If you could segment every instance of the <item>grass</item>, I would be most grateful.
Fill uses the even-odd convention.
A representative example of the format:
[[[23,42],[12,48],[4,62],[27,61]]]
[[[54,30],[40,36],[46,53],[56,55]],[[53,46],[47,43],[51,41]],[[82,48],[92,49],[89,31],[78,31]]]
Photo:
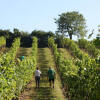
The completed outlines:
[[[40,88],[39,89],[35,88],[35,85],[34,74],[32,79],[31,81],[27,86],[23,93],[20,95],[19,100],[66,100],[63,94],[62,87],[61,89],[61,84],[59,76],[56,70],[56,69],[53,56],[49,48],[39,48],[38,53],[38,65],[37,65],[40,69],[42,73],[40,84]],[[47,79],[47,73],[49,66],[52,66],[53,70],[54,68],[56,72],[56,77],[57,77],[55,81],[55,87],[54,89],[49,87],[49,83]]]
[[[46,48],[45,51],[46,53],[47,51],[46,55],[47,54],[46,58],[48,61],[48,66],[52,66],[52,68],[56,71],[56,75],[55,86],[55,90],[54,88],[53,93],[56,97],[56,100],[65,100],[65,98],[63,94],[61,83],[60,78],[57,71],[56,66],[54,62],[54,57],[51,52],[50,49]]]
[[[26,48],[20,47],[17,53],[16,58],[20,58],[20,56],[27,56],[25,57],[30,56],[31,56],[31,53],[32,49],[30,48]]]
[[[58,48],[58,50],[61,54],[62,52],[62,54],[65,59],[68,58],[69,59],[73,58],[69,51],[65,48]]]

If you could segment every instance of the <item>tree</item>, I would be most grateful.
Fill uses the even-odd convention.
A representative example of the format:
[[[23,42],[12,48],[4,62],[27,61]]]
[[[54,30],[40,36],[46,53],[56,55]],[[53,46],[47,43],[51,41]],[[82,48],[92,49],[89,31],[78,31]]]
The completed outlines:
[[[55,23],[57,24],[57,32],[60,32],[64,37],[66,32],[69,36],[71,40],[72,39],[72,35],[75,35],[79,37],[84,38],[85,34],[86,36],[87,31],[86,30],[86,26],[85,19],[82,14],[77,13],[79,12],[74,11],[72,12],[62,13],[61,16],[60,14],[58,19],[55,19]]]
[[[40,30],[34,30],[33,32],[32,30],[31,36],[34,36],[38,38],[38,43],[39,47],[47,47],[48,45],[48,38],[50,37],[54,37],[54,33],[50,31],[48,32],[47,32]]]
[[[8,37],[12,35],[12,31],[11,33],[10,30],[1,30],[0,28],[0,36],[3,36],[7,38]]]
[[[20,31],[18,30],[20,29],[14,28],[13,33],[14,31],[14,36],[16,37],[20,37],[21,35]]]

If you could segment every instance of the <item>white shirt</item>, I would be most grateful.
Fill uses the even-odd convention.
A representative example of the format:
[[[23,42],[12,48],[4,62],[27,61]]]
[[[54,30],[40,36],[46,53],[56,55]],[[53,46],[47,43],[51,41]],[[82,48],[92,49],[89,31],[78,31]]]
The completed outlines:
[[[35,72],[35,76],[40,76],[41,72],[42,71],[36,70]]]

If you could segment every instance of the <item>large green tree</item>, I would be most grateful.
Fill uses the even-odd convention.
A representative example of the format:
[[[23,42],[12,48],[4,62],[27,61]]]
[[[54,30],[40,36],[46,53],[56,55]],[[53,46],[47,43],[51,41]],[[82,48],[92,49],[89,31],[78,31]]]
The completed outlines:
[[[58,19],[55,19],[55,23],[57,24],[57,31],[61,33],[62,33],[63,37],[66,33],[69,35],[70,39],[72,39],[72,35],[75,35],[79,37],[80,38],[84,38],[85,35],[86,37],[86,31],[87,33],[86,28],[86,26],[85,19],[82,14],[79,14],[79,12],[73,11],[71,12],[69,12],[60,14]]]

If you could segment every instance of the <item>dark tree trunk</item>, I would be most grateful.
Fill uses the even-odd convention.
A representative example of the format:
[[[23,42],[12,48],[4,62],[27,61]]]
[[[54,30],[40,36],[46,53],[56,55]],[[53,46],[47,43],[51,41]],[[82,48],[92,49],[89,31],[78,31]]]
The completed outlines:
[[[69,35],[69,36],[72,41],[72,34]]]

